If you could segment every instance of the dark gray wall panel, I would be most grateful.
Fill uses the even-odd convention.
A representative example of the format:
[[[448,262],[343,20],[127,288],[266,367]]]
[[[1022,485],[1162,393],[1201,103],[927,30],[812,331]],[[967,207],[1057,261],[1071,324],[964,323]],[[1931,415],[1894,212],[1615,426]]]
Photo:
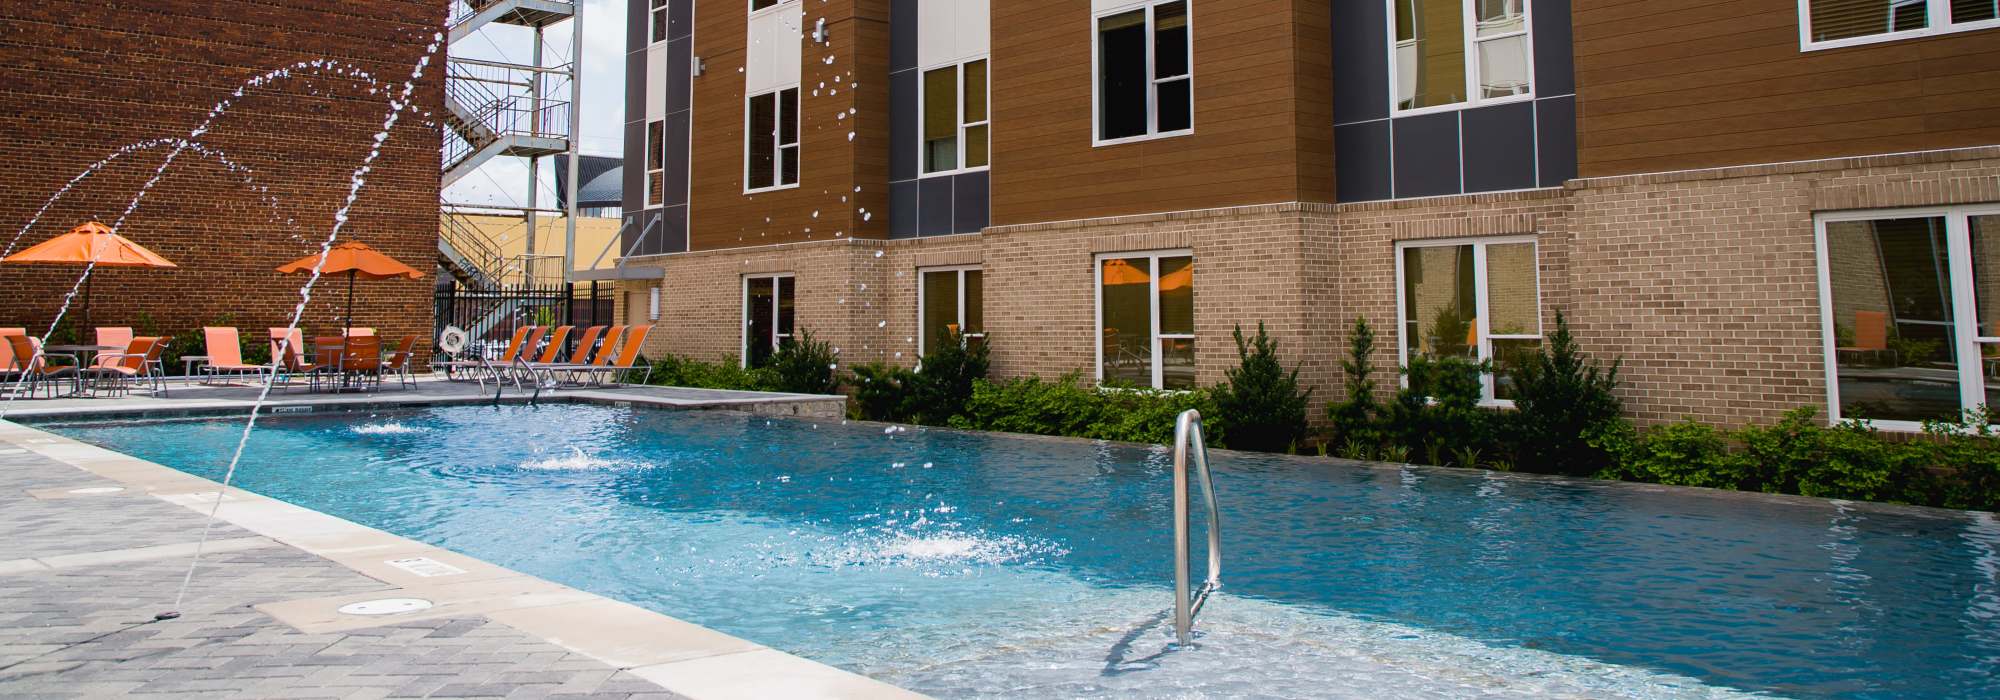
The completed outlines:
[[[625,120],[630,121],[643,121],[646,114],[645,108],[647,69],[646,61],[647,51],[641,50],[626,54],[626,85]]]
[[[916,68],[918,44],[918,0],[891,0],[891,24],[890,71],[896,71]]]
[[[893,73],[890,80],[891,115],[890,120],[890,180],[897,181],[917,178],[918,152],[918,127],[919,107],[917,103],[918,83],[918,71],[911,70]]]
[[[1547,187],[1561,186],[1566,180],[1577,177],[1577,150],[1575,97],[1561,97],[1536,101],[1538,133],[1537,145],[1540,161],[1539,185]]]
[[[683,39],[670,41],[667,48],[666,75],[651,78],[665,81],[665,111],[669,113],[688,110],[690,106],[691,84],[692,77],[690,68],[692,39]]]
[[[1334,123],[1341,124],[1388,117],[1389,105],[1387,31],[1387,4],[1378,0],[1336,0],[1332,3]]]
[[[630,122],[625,125],[624,154],[624,162],[629,166],[622,169],[623,180],[622,207],[627,212],[637,212],[644,207],[644,168],[634,164],[643,164],[645,153],[645,139],[644,124],[640,122]]]
[[[1394,197],[1401,198],[1458,194],[1460,185],[1459,144],[1459,113],[1454,111],[1410,117],[1397,118],[1392,121],[1392,146],[1394,154]]]
[[[1465,192],[1476,192],[1532,188],[1536,186],[1535,111],[1532,102],[1520,102],[1461,111],[1461,122],[1464,186]]]
[[[664,185],[663,203],[669,205],[686,204],[688,196],[690,112],[684,111],[667,115],[663,121],[666,166],[663,173]]]
[[[1337,197],[1340,202],[1366,201],[1387,199],[1392,196],[1391,177],[1390,121],[1376,120],[1335,127],[1335,145]]]
[[[653,250],[657,253],[680,253],[688,251],[688,208],[683,205],[666,208],[663,212],[662,224],[656,234]]]
[[[954,219],[953,186],[954,177],[932,177],[918,180],[918,233],[925,236],[949,234],[953,232]]]
[[[649,26],[647,13],[649,6],[648,0],[627,0],[628,22],[627,51],[631,51],[643,49],[649,41]]]
[[[621,257],[646,254],[648,242],[657,234],[660,211],[655,210],[639,212],[633,226],[624,229],[618,251],[614,254]]]
[[[990,179],[988,171],[961,174],[954,177],[954,187],[953,212],[955,233],[977,233],[987,226],[990,220]]]
[[[889,187],[890,203],[889,221],[891,238],[913,238],[918,236],[918,183],[914,179],[891,183]]]
[[[669,40],[688,39],[693,33],[694,2],[692,0],[684,1],[676,0],[669,3]]]
[[[1532,41],[1534,46],[1535,82],[1533,89],[1536,95],[1556,96],[1574,93],[1571,0],[1534,0],[1532,11],[1534,18]]]

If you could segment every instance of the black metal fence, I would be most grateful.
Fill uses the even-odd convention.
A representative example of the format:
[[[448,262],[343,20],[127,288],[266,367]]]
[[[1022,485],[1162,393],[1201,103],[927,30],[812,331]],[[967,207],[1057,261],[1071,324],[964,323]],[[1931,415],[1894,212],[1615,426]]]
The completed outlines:
[[[448,327],[464,329],[470,336],[469,349],[475,352],[504,347],[520,326],[609,325],[613,322],[613,306],[610,286],[590,282],[549,287],[521,287],[490,289],[465,288],[457,285],[436,291],[436,324],[434,337]]]

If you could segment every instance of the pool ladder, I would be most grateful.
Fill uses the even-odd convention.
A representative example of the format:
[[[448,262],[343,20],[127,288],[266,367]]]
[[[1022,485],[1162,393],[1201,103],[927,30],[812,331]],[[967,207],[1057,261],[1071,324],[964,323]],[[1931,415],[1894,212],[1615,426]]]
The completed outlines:
[[[1220,588],[1221,555],[1219,531],[1219,516],[1209,468],[1200,413],[1196,410],[1187,410],[1178,416],[1173,447],[1174,457],[1175,610],[1174,619],[1176,636],[1181,645],[1191,644],[1193,622],[1211,593]],[[1190,452],[1199,478],[1208,516],[1207,578],[1196,591],[1190,592],[1189,564],[1190,560],[1188,470]]]

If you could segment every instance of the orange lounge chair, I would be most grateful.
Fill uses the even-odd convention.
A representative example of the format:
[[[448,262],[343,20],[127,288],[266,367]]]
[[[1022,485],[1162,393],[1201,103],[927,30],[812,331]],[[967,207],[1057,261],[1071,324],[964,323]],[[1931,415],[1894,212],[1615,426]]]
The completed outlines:
[[[550,382],[558,382],[557,376],[562,375],[568,377],[558,383],[577,385],[583,384],[580,378],[609,364],[615,355],[616,349],[626,332],[626,326],[611,326],[605,333],[593,356],[586,358],[590,350],[589,343],[581,344],[570,363],[548,365],[536,369],[547,372]]]
[[[205,350],[209,362],[201,370],[212,378],[224,375],[261,375],[271,367],[261,365],[252,365],[244,363],[241,354],[240,335],[235,327],[203,327]]]
[[[136,337],[129,342],[126,350],[121,353],[105,353],[99,355],[91,370],[97,377],[112,379],[117,383],[109,385],[113,390],[121,393],[128,392],[131,386],[139,382],[145,382],[151,385],[150,393],[159,396],[166,396],[165,373],[162,356],[171,338],[165,337]],[[93,392],[98,388],[93,384]]]
[[[74,386],[80,380],[79,369],[76,365],[74,356],[60,355],[55,357],[69,357],[72,364],[57,366],[49,363],[49,356],[42,353],[40,339],[24,334],[17,335],[9,334],[3,337],[10,347],[12,357],[11,364],[6,368],[12,378],[9,388],[20,386],[25,389],[30,399],[44,382],[51,382],[50,397],[56,396],[53,381],[65,378],[71,379]]]
[[[116,365],[118,361],[106,357],[123,355],[130,351],[135,331],[130,327],[100,327],[95,330],[95,344],[102,346],[113,346],[125,349],[121,351],[112,351],[99,354],[92,362],[91,369],[107,369]]]
[[[326,371],[327,367],[319,363],[307,362],[305,358],[305,343],[302,329],[273,327],[268,329],[270,337],[270,352],[282,380],[289,386],[292,377],[298,375],[307,376],[314,384],[317,380],[317,375]]]
[[[652,325],[639,325],[631,328],[624,334],[623,343],[612,362],[606,364],[603,359],[613,353],[608,352],[600,353],[599,362],[589,373],[594,377],[600,373],[603,377],[594,383],[600,386],[610,384],[624,384],[612,380],[628,376],[630,372],[636,369],[635,364],[644,343],[653,327]],[[641,383],[650,380],[651,362],[645,366],[645,376]]]

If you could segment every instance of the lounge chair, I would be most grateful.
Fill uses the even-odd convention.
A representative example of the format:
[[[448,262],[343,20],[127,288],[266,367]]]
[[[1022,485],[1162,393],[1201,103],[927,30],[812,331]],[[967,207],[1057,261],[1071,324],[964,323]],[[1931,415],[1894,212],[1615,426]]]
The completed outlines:
[[[241,354],[240,335],[235,327],[204,327],[205,353],[209,359],[207,364],[201,370],[212,378],[217,378],[226,375],[252,375],[260,377],[270,367],[244,363]]]
[[[41,352],[41,340],[24,334],[18,335],[6,335],[5,339],[9,345],[13,358],[9,368],[12,378],[9,387],[20,386],[31,399],[36,390],[46,383],[50,386],[50,398],[55,396],[54,381],[66,378],[71,380],[73,386],[81,379],[75,357],[66,355],[46,355]],[[49,363],[50,357],[64,357],[70,359],[70,364],[59,366]]]
[[[275,378],[289,387],[294,377],[306,376],[310,386],[316,385],[319,377],[327,371],[327,365],[306,361],[304,337],[301,328],[268,328],[270,336],[270,353],[279,376]]]
[[[598,339],[608,327],[602,326],[593,326],[586,329],[578,341],[575,349],[567,360],[563,360],[559,351],[561,347],[561,343],[552,343],[539,360],[530,363],[528,369],[532,376],[539,380],[544,378],[551,384],[559,384],[558,375],[581,366],[588,365]]]
[[[100,354],[94,358],[90,369],[106,369],[116,365],[117,361],[107,358],[107,356],[123,355],[130,351],[132,342],[134,338],[134,330],[130,327],[100,327],[95,330],[95,344],[102,346],[124,348],[124,351],[113,351]]]
[[[542,365],[533,367],[536,372],[546,377],[551,384],[580,385],[584,383],[580,378],[609,364],[615,355],[616,349],[626,332],[626,326],[612,326],[604,333],[602,342],[598,344],[594,353],[589,342],[581,343],[569,362]]]
[[[493,366],[483,359],[456,359],[443,362],[432,361],[431,365],[434,370],[443,369],[446,373],[448,379],[456,379],[454,372],[461,369],[468,375],[474,375]],[[518,354],[531,331],[536,328],[532,326],[522,326],[517,328],[497,364],[511,364]],[[476,377],[483,381],[483,376]]]
[[[399,376],[399,385],[408,388],[413,388],[417,385],[411,375],[410,369],[414,354],[414,347],[417,341],[417,335],[404,335],[397,344],[396,348],[389,356],[384,367],[384,373],[395,374]]]
[[[632,327],[625,335],[624,343],[615,360],[604,370],[605,376],[599,384],[608,384],[623,385],[625,382],[612,380],[629,378],[630,373],[638,369],[635,364],[645,342],[654,326],[649,324]],[[643,367],[644,373],[640,385],[649,382],[652,366],[650,362]]]
[[[156,396],[166,396],[165,372],[162,356],[171,338],[165,337],[136,337],[131,340],[125,352],[100,354],[90,371],[94,377],[92,391],[98,391],[100,381],[104,382],[103,388],[119,394],[128,393],[138,383],[150,384],[149,392]]]

